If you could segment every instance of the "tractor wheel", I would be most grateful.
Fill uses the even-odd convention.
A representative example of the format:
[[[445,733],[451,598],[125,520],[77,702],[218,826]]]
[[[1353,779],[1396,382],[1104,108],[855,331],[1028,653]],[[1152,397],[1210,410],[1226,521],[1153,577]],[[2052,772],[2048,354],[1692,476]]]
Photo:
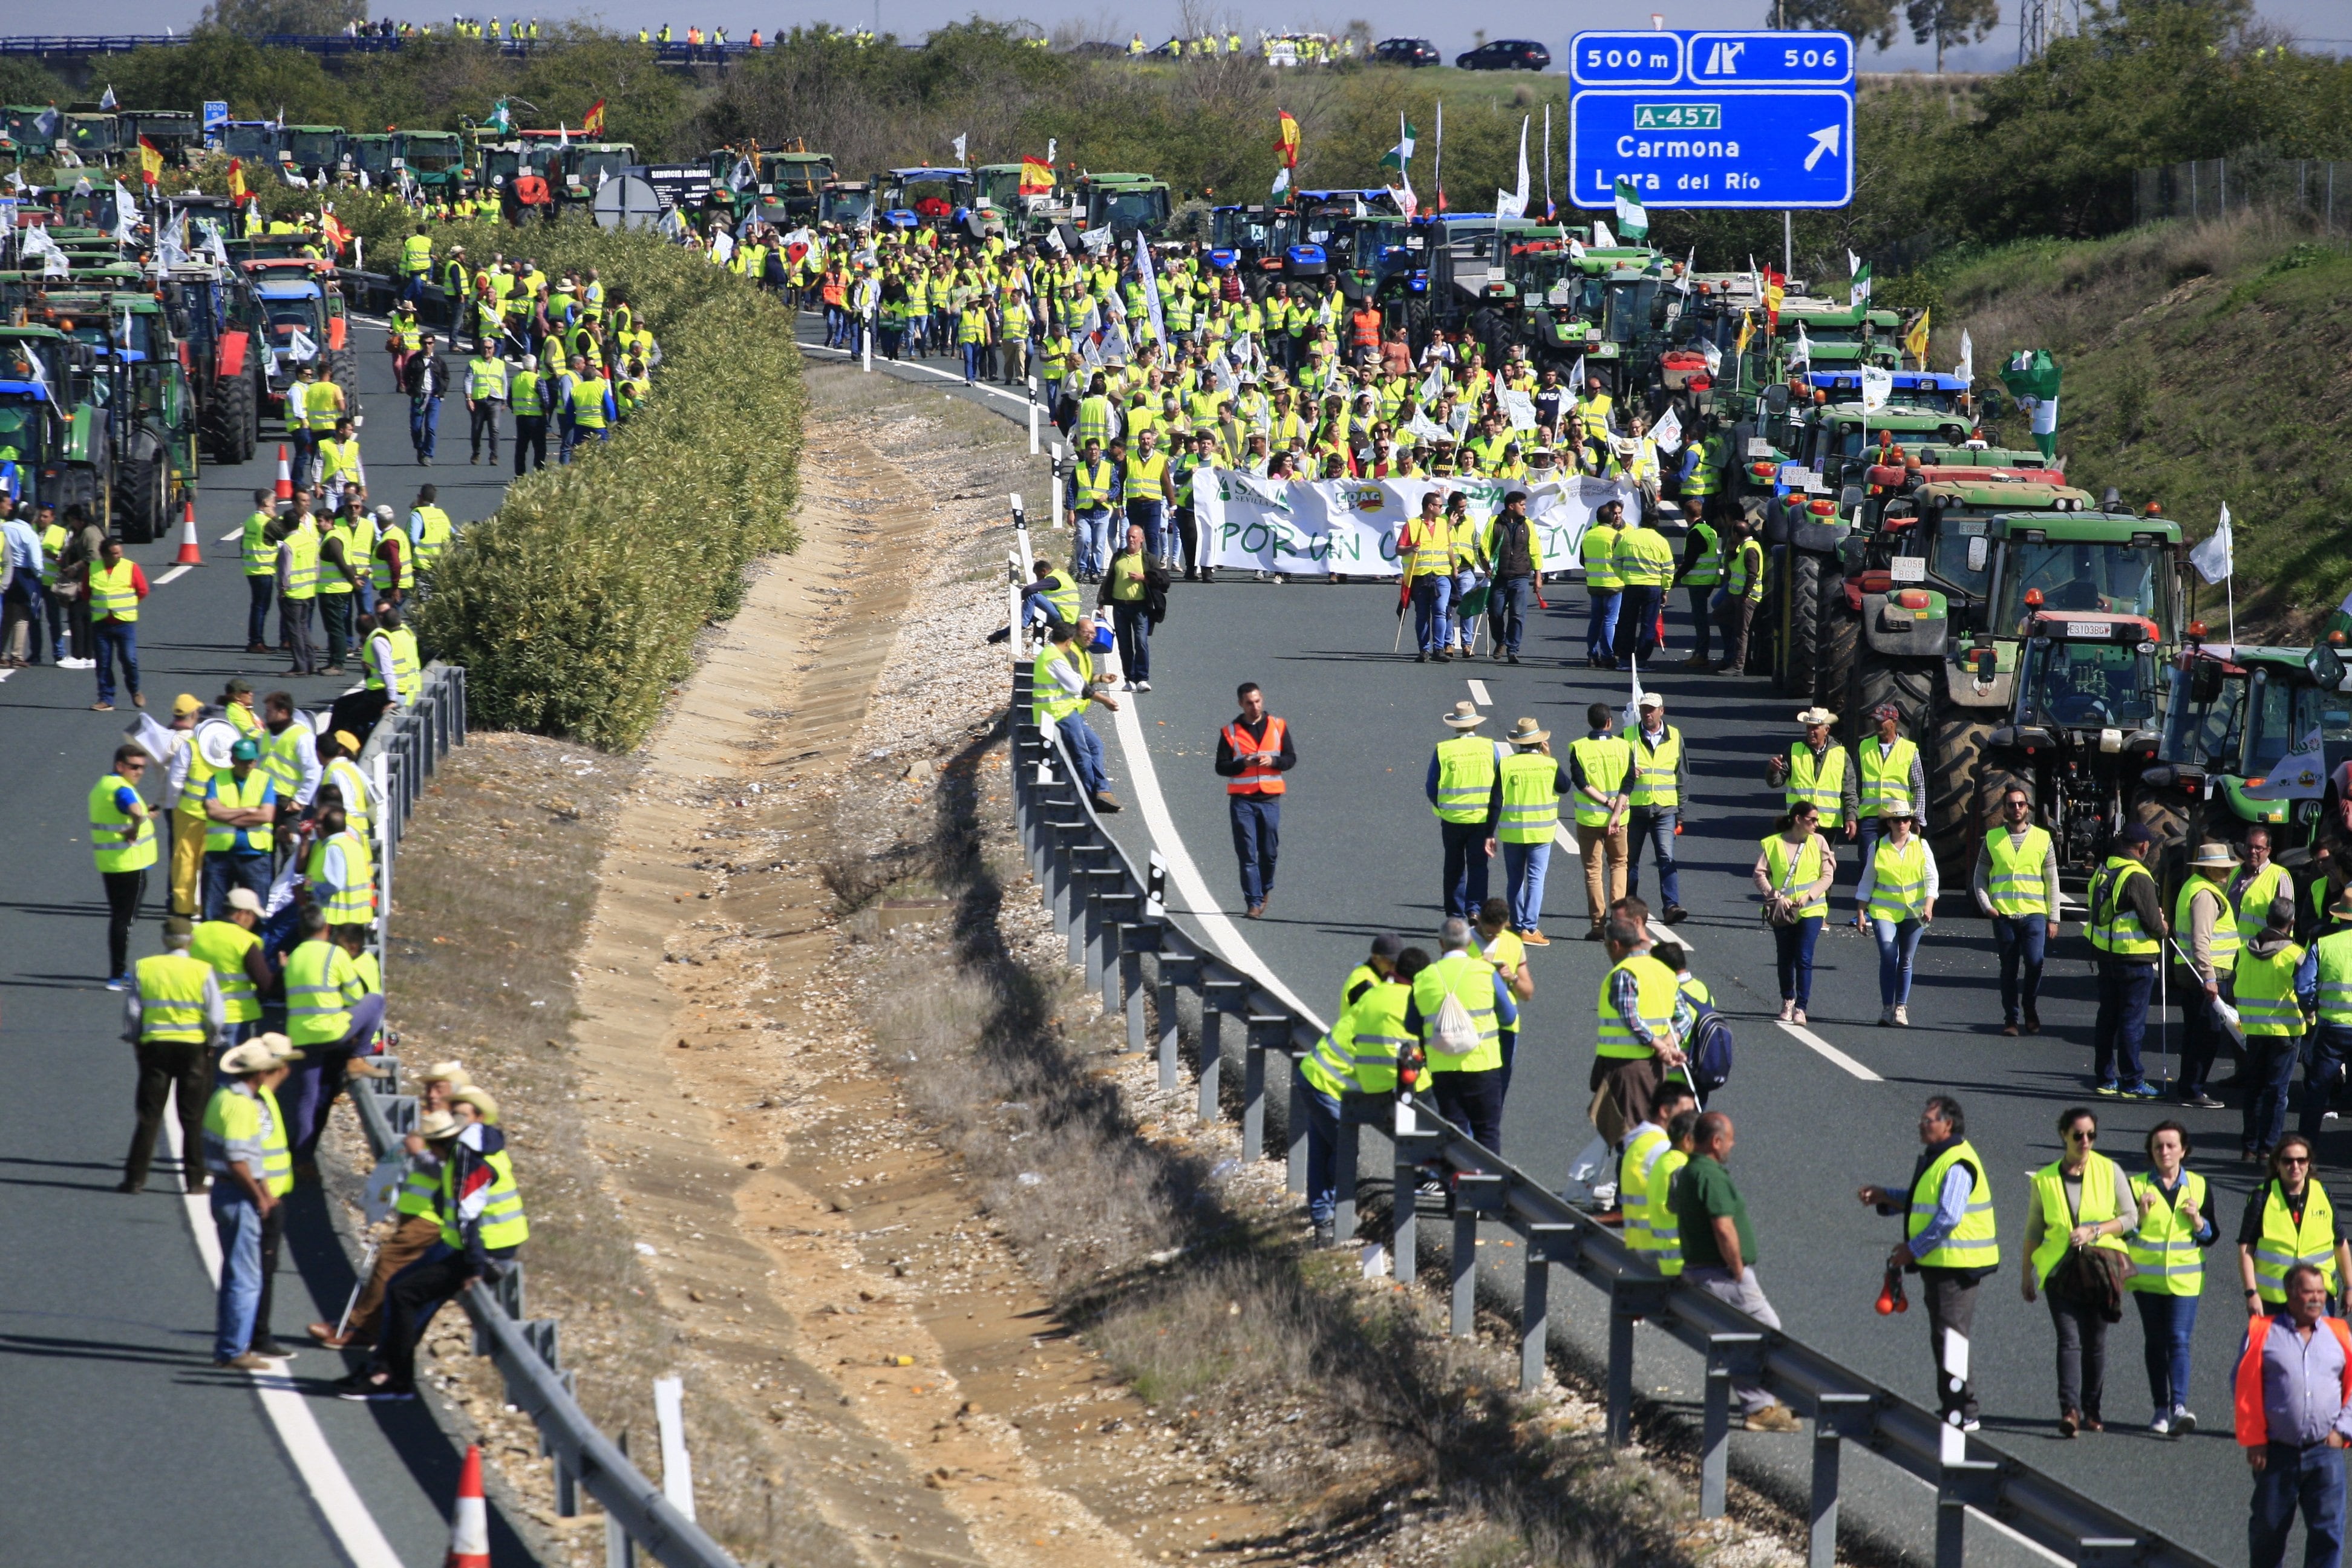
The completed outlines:
[[[1940,720],[1935,724],[1926,768],[1928,797],[1928,837],[1938,861],[1939,876],[1945,885],[1958,888],[1969,886],[1986,826],[1986,795],[1979,777],[1983,751],[1993,726],[1961,715]],[[2004,788],[2010,781],[2005,775],[1998,781]]]
[[[1417,350],[1427,345],[1431,330],[1431,309],[1425,297],[1416,296],[1408,299],[1403,307],[1403,320],[1408,343]]]
[[[1817,680],[1816,687],[1820,701],[1835,705],[1847,691],[1856,668],[1860,639],[1860,616],[1847,603],[1843,574],[1832,569],[1824,571],[1822,579]],[[1860,734],[1854,713],[1841,714],[1850,733]]]
[[[349,348],[331,352],[329,362],[329,374],[331,379],[340,385],[344,395],[346,410],[355,414],[359,406],[360,387],[356,363],[356,352]]]
[[[148,543],[162,536],[168,524],[168,460],[162,446],[142,441],[137,456],[128,458],[118,474],[115,510],[123,539],[129,543]]]
[[[1915,737],[1925,737],[1930,731],[1936,678],[1935,667],[1923,663],[1895,663],[1866,654],[1858,658],[1845,693],[1846,710],[1841,716],[1845,728],[1857,736],[1867,734],[1871,714],[1883,703],[1893,701],[1898,710],[1903,731]]]
[[[253,379],[248,375],[241,375],[216,383],[208,413],[206,444],[215,461],[232,465],[246,462],[253,456],[258,426]]]
[[[2188,841],[2188,817],[2166,798],[2145,795],[2135,797],[2130,808],[2132,818],[2147,827],[2155,839],[2150,865],[2157,876],[2166,908],[2170,909],[2173,898],[2188,875],[2188,861],[2193,847]]]
[[[1788,553],[1786,584],[1789,609],[1789,643],[1784,661],[1784,691],[1808,705],[1816,700],[1816,680],[1820,671],[1822,584],[1825,563],[1822,557],[1791,550]]]

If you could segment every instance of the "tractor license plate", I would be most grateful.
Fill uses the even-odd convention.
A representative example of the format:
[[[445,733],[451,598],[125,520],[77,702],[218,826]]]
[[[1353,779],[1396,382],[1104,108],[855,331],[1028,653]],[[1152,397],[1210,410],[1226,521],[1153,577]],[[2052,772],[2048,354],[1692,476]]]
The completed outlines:
[[[2068,622],[2065,626],[2065,635],[2071,639],[2094,639],[2112,637],[2113,628],[2111,624],[2103,622]]]
[[[1927,562],[1925,557],[1895,557],[1889,561],[1889,573],[1891,581],[1898,583],[1913,583],[1926,581]]]

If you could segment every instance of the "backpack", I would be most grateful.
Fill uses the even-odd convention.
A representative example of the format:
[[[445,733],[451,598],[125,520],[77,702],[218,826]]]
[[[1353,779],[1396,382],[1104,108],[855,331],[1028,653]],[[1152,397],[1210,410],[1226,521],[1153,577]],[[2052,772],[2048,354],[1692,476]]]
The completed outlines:
[[[1437,1009],[1431,1043],[1436,1050],[1450,1055],[1466,1055],[1477,1049],[1480,1044],[1480,1035],[1475,1020],[1458,996],[1450,990]]]
[[[1703,1100],[1727,1083],[1734,1063],[1735,1042],[1729,1024],[1712,1004],[1694,1001],[1696,1019],[1685,1046],[1688,1072],[1696,1094]]]

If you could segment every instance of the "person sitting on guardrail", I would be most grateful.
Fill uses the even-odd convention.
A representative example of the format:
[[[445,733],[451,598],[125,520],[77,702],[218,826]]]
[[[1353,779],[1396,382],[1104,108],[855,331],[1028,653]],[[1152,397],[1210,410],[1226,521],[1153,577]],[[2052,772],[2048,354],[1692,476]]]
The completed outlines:
[[[1682,1250],[1683,1279],[1770,1329],[1780,1329],[1780,1320],[1762,1290],[1755,1267],[1759,1251],[1747,1208],[1726,1166],[1736,1140],[1730,1117],[1711,1111],[1700,1115],[1694,1129],[1695,1153],[1675,1179],[1669,1200]],[[1759,1385],[1735,1379],[1730,1391],[1740,1404],[1748,1430],[1791,1433],[1801,1428],[1795,1414]]]
[[[307,1327],[310,1336],[327,1349],[342,1350],[352,1344],[372,1345],[377,1338],[384,1293],[391,1279],[424,1255],[438,1239],[440,1228],[437,1203],[440,1162],[423,1135],[410,1131],[402,1142],[403,1164],[393,1211],[391,1230],[376,1242],[365,1282],[355,1294],[342,1323],[313,1322]],[[418,1108],[421,1117],[449,1111],[457,1094],[467,1091],[467,1072],[459,1063],[452,1060],[433,1064],[417,1083]]]
[[[1097,684],[1093,661],[1096,625],[1091,617],[1081,617],[1075,626],[1055,621],[1049,628],[1050,642],[1033,659],[1033,722],[1041,730],[1055,729],[1063,739],[1078,780],[1098,812],[1118,812],[1121,806],[1108,792],[1100,740],[1085,721],[1085,710],[1090,701],[1116,710],[1118,700]]]
[[[1342,1096],[1352,1093],[1387,1095],[1395,1089],[1397,1055],[1412,1037],[1403,1022],[1416,978],[1432,962],[1424,950],[1409,946],[1397,954],[1391,967],[1360,988],[1336,1024],[1296,1066],[1307,1114],[1307,1199],[1317,1246],[1328,1246],[1334,1241],[1334,1215],[1337,1204],[1336,1152],[1341,1127]]]

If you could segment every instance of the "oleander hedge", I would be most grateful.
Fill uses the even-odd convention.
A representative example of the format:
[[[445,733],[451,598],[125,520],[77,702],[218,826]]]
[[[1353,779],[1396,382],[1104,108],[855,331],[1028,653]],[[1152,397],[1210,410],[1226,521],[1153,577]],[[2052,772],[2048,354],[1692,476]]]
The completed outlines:
[[[459,242],[478,262],[499,251],[530,256],[552,276],[568,267],[594,266],[607,289],[625,291],[663,350],[650,398],[605,445],[582,447],[570,467],[545,468],[514,483],[496,515],[466,527],[439,565],[417,629],[426,655],[467,666],[470,714],[477,723],[572,737],[612,751],[632,748],[650,731],[672,686],[688,672],[696,635],[739,606],[741,573],[760,554],[798,547],[794,518],[805,402],[791,309],[691,252],[647,236],[569,224],[527,231],[480,223],[434,226],[437,256]]]

